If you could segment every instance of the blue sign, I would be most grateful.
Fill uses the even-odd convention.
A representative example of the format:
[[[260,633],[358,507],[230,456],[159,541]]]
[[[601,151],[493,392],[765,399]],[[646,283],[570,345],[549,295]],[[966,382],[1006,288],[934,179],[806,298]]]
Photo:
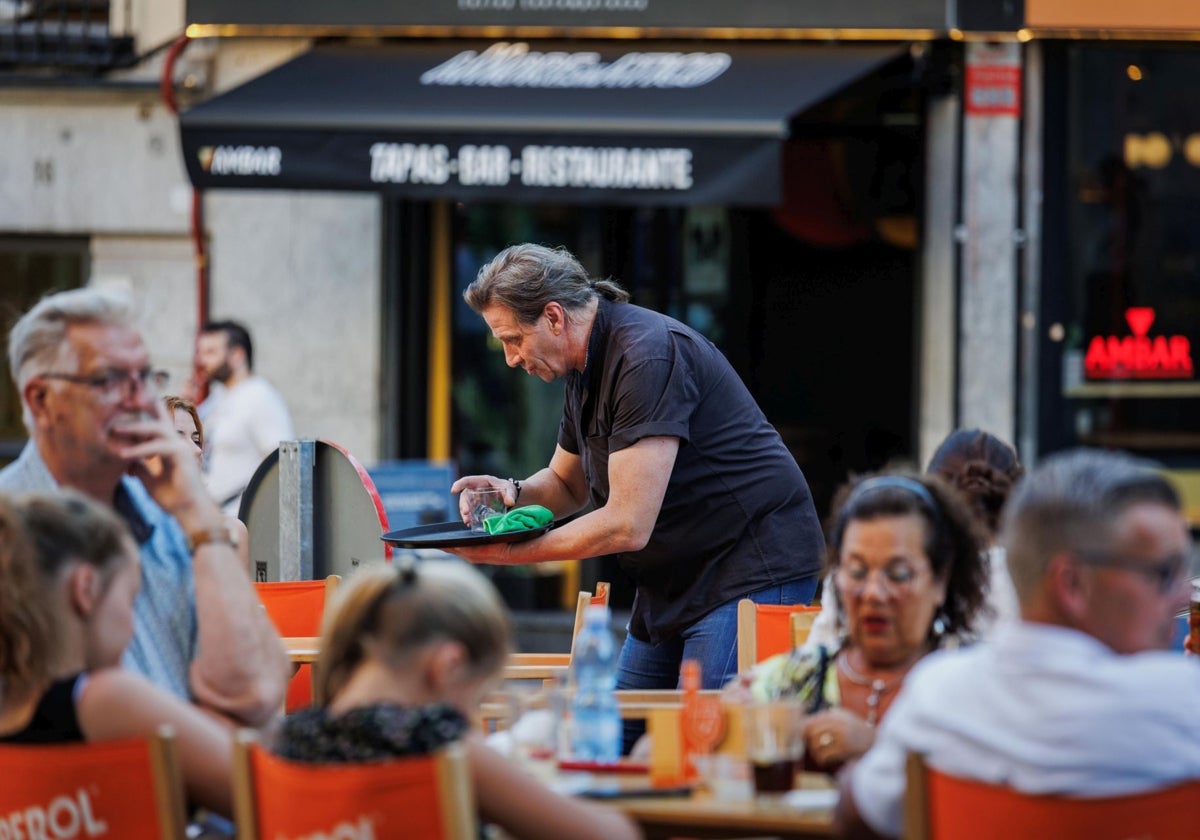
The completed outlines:
[[[455,478],[453,465],[448,462],[434,462],[423,460],[397,460],[383,462],[368,469],[384,506],[390,531],[427,524],[457,520],[457,499],[448,491]]]

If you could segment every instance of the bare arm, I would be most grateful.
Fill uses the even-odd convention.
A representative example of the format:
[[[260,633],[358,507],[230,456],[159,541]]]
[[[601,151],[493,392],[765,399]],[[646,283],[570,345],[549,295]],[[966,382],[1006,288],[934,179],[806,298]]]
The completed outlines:
[[[474,783],[479,813],[485,821],[493,823],[518,840],[559,840],[570,837],[574,840],[634,840],[642,835],[629,818],[615,809],[556,794],[508,760],[485,745],[474,732],[464,739]]]
[[[679,446],[678,437],[646,437],[631,446],[613,453],[608,460],[610,495],[605,505],[537,539],[523,542],[453,550],[472,562],[509,565],[520,565],[551,560],[582,558],[640,550],[649,540],[660,511]],[[579,459],[559,448],[549,468],[535,475],[535,498],[545,498],[542,493],[580,494],[586,496]],[[543,477],[546,472],[554,473],[555,478]],[[523,488],[521,502],[526,501]]]
[[[190,666],[190,687],[197,702],[234,719],[255,726],[265,723],[282,705],[290,668],[283,646],[255,594],[242,556],[229,543],[209,542],[197,546],[192,559],[198,632],[197,652]],[[207,492],[193,455],[186,448],[188,444],[163,422],[142,421],[129,427],[141,442],[125,448],[124,457],[140,459],[134,471],[161,507],[176,518],[185,535],[225,527],[224,517]],[[158,455],[153,471],[142,459]]]
[[[77,705],[77,713],[82,731],[89,742],[152,736],[162,724],[169,724],[175,732],[181,769],[189,802],[228,816],[232,815],[230,781],[232,746],[232,729],[229,723],[203,711],[161,690],[140,675],[118,669],[107,669],[91,674]]]

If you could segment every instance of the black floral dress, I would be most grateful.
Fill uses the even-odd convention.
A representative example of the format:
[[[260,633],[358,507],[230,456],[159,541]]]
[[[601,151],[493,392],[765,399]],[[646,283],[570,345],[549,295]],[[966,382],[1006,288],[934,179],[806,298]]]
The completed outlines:
[[[287,717],[279,730],[275,752],[287,759],[312,762],[359,762],[427,754],[463,737],[469,726],[469,721],[451,706],[440,704],[411,708],[390,704],[378,704],[355,709],[340,715],[331,715],[326,709],[312,708],[301,710]]]

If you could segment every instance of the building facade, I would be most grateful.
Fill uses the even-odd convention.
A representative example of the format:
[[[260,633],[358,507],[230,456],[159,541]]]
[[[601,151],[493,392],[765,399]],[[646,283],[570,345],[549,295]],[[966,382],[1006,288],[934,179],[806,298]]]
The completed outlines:
[[[259,368],[285,392],[301,433],[338,440],[367,463],[386,458],[452,459],[461,471],[524,474],[545,463],[555,442],[559,389],[510,370],[459,294],[483,262],[509,243],[530,240],[570,247],[593,273],[622,281],[638,302],[692,323],[721,347],[787,441],[822,502],[848,474],[903,460],[921,464],[949,429],[978,424],[1018,443],[1025,460],[1074,444],[1116,445],[1159,458],[1186,475],[1198,451],[1189,431],[1195,384],[1189,357],[1197,295],[1200,113],[1183,83],[1198,61],[1190,45],[1200,26],[1185,2],[1154,0],[1133,20],[1106,18],[1072,0],[1012,2],[789,2],[430,0],[400,4],[190,0],[168,24],[145,25],[136,11],[109,17],[109,34],[127,54],[97,76],[39,61],[9,61],[0,100],[0,262],[16,276],[127,286],[138,294],[156,355],[183,377],[199,315],[245,319],[257,337]],[[180,115],[158,88],[165,75]],[[47,281],[20,280],[26,296]]]

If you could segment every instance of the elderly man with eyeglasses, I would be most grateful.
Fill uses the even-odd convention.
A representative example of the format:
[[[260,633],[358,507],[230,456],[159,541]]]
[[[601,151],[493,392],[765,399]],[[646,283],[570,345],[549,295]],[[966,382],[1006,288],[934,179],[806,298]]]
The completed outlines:
[[[290,669],[278,637],[261,609],[222,514],[208,494],[196,459],[165,417],[160,392],[166,375],[154,369],[134,321],[131,303],[121,296],[88,288],[52,294],[39,302],[14,325],[8,340],[9,364],[20,395],[30,440],[16,461],[0,472],[0,492],[14,493],[72,488],[116,509],[141,547],[142,589],[135,602],[133,640],[125,655],[125,664],[169,691],[239,722],[260,726],[280,708]]]
[[[1011,787],[1024,793],[1109,796],[1142,792],[1200,777],[1200,665],[1165,649],[1172,643],[1176,615],[1189,604],[1190,540],[1176,491],[1160,473],[1144,462],[1116,453],[1082,450],[1050,457],[1019,486],[1006,509],[1004,533],[1009,570],[1021,604],[1021,620],[999,629],[993,638],[970,649],[930,655],[911,672],[869,751],[843,778],[837,821],[841,837],[896,837],[902,828],[906,753],[921,752],[930,766],[950,775]]]

